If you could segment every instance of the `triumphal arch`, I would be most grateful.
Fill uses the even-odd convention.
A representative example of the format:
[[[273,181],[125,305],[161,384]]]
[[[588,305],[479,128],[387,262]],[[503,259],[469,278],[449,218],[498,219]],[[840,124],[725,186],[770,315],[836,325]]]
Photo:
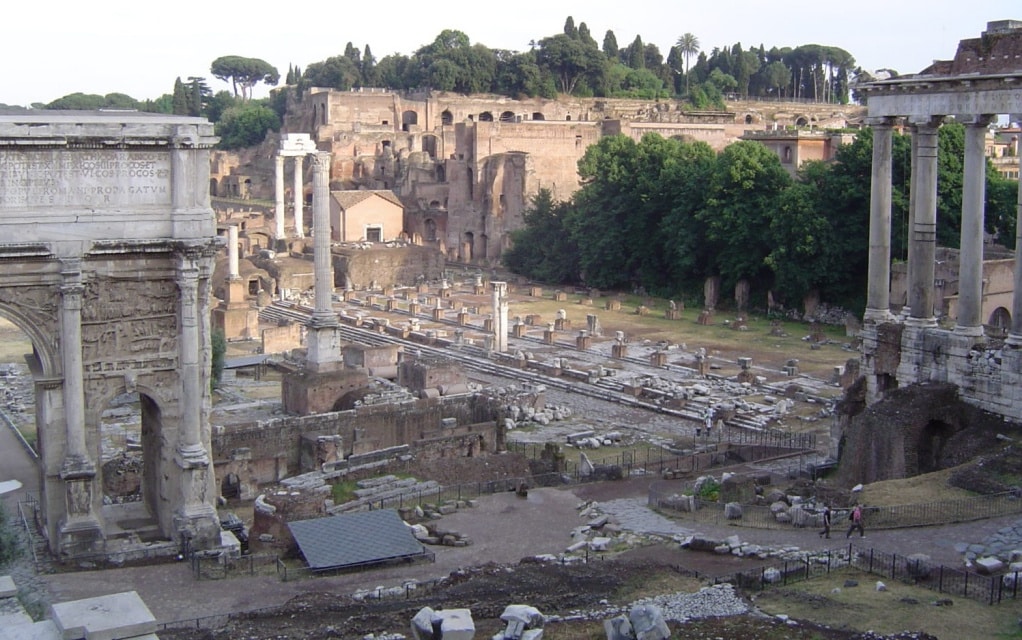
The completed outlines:
[[[137,392],[141,407],[141,444],[145,457],[142,487],[144,506],[169,545],[206,548],[219,543],[215,485],[210,460],[208,413],[210,405],[210,276],[217,244],[214,217],[209,201],[209,149],[216,143],[210,123],[203,119],[128,112],[0,112],[0,312],[30,336],[34,352],[27,357],[34,380],[41,481],[40,514],[52,550],[67,559],[106,551],[111,526],[104,514],[100,454],[100,413],[116,395]]]
[[[1022,20],[991,21],[981,37],[960,41],[954,60],[938,61],[919,74],[863,85],[873,137],[868,289],[863,336],[863,349],[868,401],[880,400],[888,389],[920,382],[951,382],[958,386],[962,400],[1013,420],[1022,421],[1022,260],[1017,259],[1022,245],[1022,222],[1017,225],[1010,331],[1004,341],[987,331],[981,313],[985,290],[982,272],[986,167],[985,138],[989,124],[999,115],[1007,115],[1014,121],[1022,120]],[[938,129],[949,116],[965,124],[964,181],[962,201],[958,314],[953,327],[940,327],[934,311],[936,230]],[[896,317],[890,308],[892,171],[892,128],[906,125],[911,134],[910,230],[908,248],[908,303]],[[1022,220],[1022,188],[1018,216]]]

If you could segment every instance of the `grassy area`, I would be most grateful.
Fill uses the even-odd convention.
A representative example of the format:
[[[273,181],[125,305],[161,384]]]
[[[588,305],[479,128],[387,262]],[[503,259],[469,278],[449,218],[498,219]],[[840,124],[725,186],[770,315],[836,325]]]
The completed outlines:
[[[621,311],[609,311],[604,307],[609,298],[595,298],[593,306],[579,305],[580,296],[571,293],[566,301],[555,301],[551,290],[540,299],[514,295],[509,304],[509,316],[539,315],[543,323],[553,321],[558,310],[564,309],[574,328],[585,328],[585,315],[598,314],[605,336],[621,330],[632,343],[648,340],[652,342],[666,341],[676,344],[685,344],[689,350],[704,348],[709,355],[729,359],[744,355],[752,357],[755,365],[771,364],[779,368],[787,358],[798,358],[802,371],[815,376],[829,376],[833,366],[842,364],[855,355],[840,348],[849,341],[843,327],[821,326],[820,330],[826,338],[838,344],[828,344],[813,350],[803,338],[809,334],[809,324],[790,321],[779,321],[775,332],[774,321],[760,315],[749,315],[746,319],[747,330],[739,331],[724,323],[735,319],[736,313],[729,311],[718,311],[711,326],[696,323],[701,309],[689,308],[681,311],[681,320],[668,320],[663,316],[670,302],[662,299],[647,300],[634,296],[621,297]],[[637,306],[648,301],[649,315],[641,316],[635,313]]]
[[[876,482],[864,486],[860,499],[865,504],[872,506],[893,506],[928,503],[937,501],[970,498],[976,496],[973,492],[950,486],[947,481],[955,469],[951,468],[909,478]]]
[[[879,633],[890,634],[908,630],[925,632],[944,638],[963,640],[1002,638],[1022,638],[1018,623],[1022,602],[1007,602],[992,606],[965,598],[952,597],[953,606],[933,606],[933,602],[948,595],[894,581],[883,580],[888,590],[881,593],[874,588],[879,577],[852,570],[841,570],[824,577],[786,587],[774,587],[755,596],[755,603],[761,610],[772,615],[784,614],[794,618],[814,621],[840,629],[868,629]],[[857,580],[860,586],[849,588],[843,587],[846,579]]]

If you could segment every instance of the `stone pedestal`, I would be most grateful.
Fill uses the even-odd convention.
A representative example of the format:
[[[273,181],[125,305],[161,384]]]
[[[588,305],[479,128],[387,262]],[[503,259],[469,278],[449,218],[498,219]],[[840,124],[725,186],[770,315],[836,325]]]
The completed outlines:
[[[368,294],[365,298],[365,302],[364,307],[372,309],[377,302],[377,297],[372,294]]]
[[[393,285],[389,285],[382,288],[382,295],[386,297],[393,297],[395,293],[395,289]]]
[[[591,298],[583,298],[579,300],[579,304],[585,306],[593,306],[593,299]]]
[[[386,311],[391,312],[395,311],[397,308],[396,301],[392,298],[388,298],[385,303],[384,307]]]
[[[608,299],[605,304],[605,309],[609,311],[620,311],[621,307],[621,301],[617,299]]]
[[[483,295],[487,292],[485,286],[481,284],[473,285],[473,295]]]
[[[457,315],[457,322],[459,326],[464,326],[468,325],[469,318],[469,314],[466,312],[459,312]]]
[[[432,312],[432,317],[434,321],[443,321],[445,318],[445,313],[444,309],[440,308],[434,308]]]
[[[529,296],[539,298],[543,297],[543,288],[539,286],[530,286],[528,294]]]
[[[419,315],[421,311],[421,307],[420,303],[414,301],[409,303],[409,314],[414,316]]]
[[[257,338],[258,332],[258,310],[251,307],[246,298],[244,281],[237,279],[227,281],[226,298],[212,313],[214,327],[222,331],[227,340],[245,340]]]
[[[656,367],[666,367],[667,363],[667,355],[665,352],[657,351],[650,355],[650,365]]]
[[[612,347],[612,357],[618,359],[623,359],[627,357],[627,345],[623,344],[613,344]]]
[[[700,325],[708,326],[713,324],[713,312],[710,310],[704,310],[700,312],[696,322]]]
[[[557,291],[554,295],[554,300],[560,302],[567,301],[567,294],[562,291]]]
[[[704,357],[697,357],[697,370],[699,375],[704,377],[709,374],[710,370],[710,363],[708,358]]]
[[[440,298],[446,299],[452,297],[453,288],[449,287],[445,287],[440,289]]]
[[[483,322],[483,331],[491,335],[494,331],[494,327],[495,323],[493,318],[485,318]]]
[[[555,320],[554,325],[554,331],[566,331],[571,329],[571,321],[565,318],[560,318]]]
[[[587,335],[580,335],[576,337],[576,348],[581,351],[586,351],[590,349],[592,344],[592,340],[591,336]]]
[[[416,288],[417,293],[422,294],[429,293],[429,285],[424,283],[419,283]]]
[[[667,309],[665,312],[665,319],[670,320],[680,320],[682,316],[681,314],[681,310],[677,309]]]
[[[353,301],[357,299],[357,292],[350,289],[346,289],[343,293],[343,300],[347,302]]]
[[[553,345],[555,342],[555,331],[549,329],[544,331],[543,340],[544,344]]]
[[[522,338],[526,337],[527,331],[527,325],[523,324],[517,324],[512,326],[512,331],[514,338]]]
[[[541,324],[542,320],[541,316],[537,314],[527,314],[524,319],[526,325],[533,326],[538,326]]]

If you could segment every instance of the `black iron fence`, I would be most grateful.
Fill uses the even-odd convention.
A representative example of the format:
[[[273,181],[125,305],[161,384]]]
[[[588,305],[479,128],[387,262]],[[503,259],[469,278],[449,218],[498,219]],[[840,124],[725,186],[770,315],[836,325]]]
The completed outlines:
[[[778,561],[735,573],[709,577],[715,583],[727,582],[744,589],[760,590],[776,586],[782,586],[825,576],[840,569],[851,568],[889,580],[894,580],[928,589],[938,593],[969,598],[990,604],[996,604],[1006,600],[1014,600],[1020,598],[1022,571],[998,575],[985,575],[975,572],[932,563],[922,558],[890,553],[849,544],[847,549],[832,550],[797,560]]]

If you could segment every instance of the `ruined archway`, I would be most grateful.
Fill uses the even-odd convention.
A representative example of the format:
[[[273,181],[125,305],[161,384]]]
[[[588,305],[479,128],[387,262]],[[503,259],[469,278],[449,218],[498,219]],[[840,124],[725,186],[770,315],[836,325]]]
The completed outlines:
[[[407,110],[402,113],[402,131],[410,131],[411,127],[418,124],[418,113],[413,110]]]
[[[997,307],[991,314],[988,323],[990,327],[997,329],[1003,332],[1007,332],[1011,326],[1011,315],[1009,310],[1003,307]]]
[[[545,115],[541,112],[534,112],[532,115],[532,120],[537,121],[544,121],[545,119]]]
[[[941,461],[944,456],[944,450],[947,443],[957,430],[951,425],[941,420],[931,419],[919,430],[917,440],[915,444],[915,469],[910,468],[911,460],[906,455],[906,473],[909,477],[936,471],[942,468]]]
[[[446,126],[453,124],[453,115],[451,111],[445,109],[441,114],[441,125]]]
[[[474,236],[473,232],[465,232],[463,235],[461,258],[461,262],[471,262],[474,256]]]
[[[36,519],[42,524],[51,550],[63,558],[122,553],[139,538],[114,536],[103,512],[103,458],[100,447],[100,413],[118,393],[146,394],[153,403],[140,399],[141,445],[154,451],[143,477],[141,493],[153,507],[164,546],[147,547],[147,555],[175,555],[186,541],[191,548],[210,548],[220,543],[209,449],[209,284],[217,243],[214,216],[209,203],[209,150],[216,143],[210,123],[201,118],[141,118],[131,113],[66,114],[36,111],[0,116],[0,164],[24,169],[9,176],[0,195],[0,253],[9,263],[0,273],[0,313],[29,335],[38,433],[41,492]],[[39,145],[39,126],[52,133],[51,143]],[[51,194],[44,185],[59,185]],[[103,173],[92,170],[102,162]]]
[[[424,223],[425,230],[424,237],[425,241],[430,242],[437,242],[437,225],[434,219],[430,218],[427,218]]]
[[[499,118],[500,122],[505,123],[514,123],[516,120],[516,116],[514,112],[510,111],[505,111],[500,114]]]
[[[492,113],[488,111],[479,114],[479,122],[493,122],[494,118]]]
[[[422,139],[422,149],[430,158],[435,160],[437,156],[437,137],[433,135],[424,135]]]

